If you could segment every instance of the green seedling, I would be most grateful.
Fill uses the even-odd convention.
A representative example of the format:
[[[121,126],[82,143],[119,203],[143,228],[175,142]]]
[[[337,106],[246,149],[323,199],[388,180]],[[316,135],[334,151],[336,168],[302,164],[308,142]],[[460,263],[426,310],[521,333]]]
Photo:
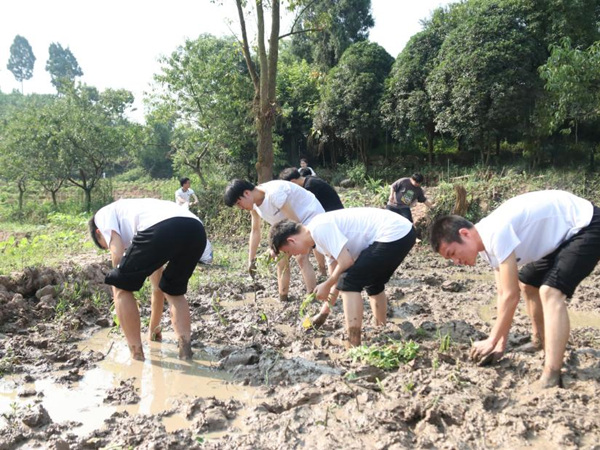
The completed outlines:
[[[447,333],[442,336],[438,329],[438,338],[440,342],[439,352],[442,353],[446,352],[451,348],[452,342],[450,333]]]
[[[299,314],[300,317],[305,317],[307,314],[307,309],[316,299],[316,295],[315,293],[311,293],[309,294],[308,294],[300,305]]]
[[[227,326],[228,324],[227,320],[221,315],[222,308],[220,305],[220,300],[217,296],[213,296],[211,304],[213,309],[217,315],[217,316],[219,320],[223,326]]]
[[[414,381],[410,381],[405,385],[404,385],[403,389],[407,392],[411,392],[414,390],[415,386],[415,385]]]
[[[358,361],[386,370],[394,369],[416,358],[419,350],[419,345],[411,340],[407,342],[390,340],[390,343],[385,345],[359,346],[348,351],[348,356],[352,358],[354,362]]]
[[[265,276],[271,273],[273,269],[282,259],[285,255],[281,253],[276,257],[272,257],[270,252],[266,251],[256,257],[256,270],[259,275]]]

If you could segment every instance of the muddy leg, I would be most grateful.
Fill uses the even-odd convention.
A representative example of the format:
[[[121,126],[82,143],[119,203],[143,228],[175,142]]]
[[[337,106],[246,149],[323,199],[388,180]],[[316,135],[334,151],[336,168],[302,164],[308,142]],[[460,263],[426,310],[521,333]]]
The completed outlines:
[[[161,267],[150,276],[150,281],[152,286],[151,303],[151,313],[148,334],[148,339],[151,341],[162,341],[162,331],[160,324],[164,307],[164,299],[165,301],[164,292],[159,287],[159,283],[163,270]]]
[[[173,327],[178,340],[179,348],[179,359],[192,359],[191,342],[191,323],[189,305],[184,295],[174,296],[165,294],[170,304],[170,311],[171,311]]]
[[[317,262],[318,267],[320,276],[325,277],[329,276],[328,275],[327,269],[326,269],[325,256],[314,249],[313,248],[313,253]]]
[[[386,324],[387,318],[387,297],[384,290],[378,294],[373,296],[369,296],[370,303],[373,315],[373,326],[382,326]]]
[[[346,326],[349,346],[352,347],[361,345],[361,333],[363,314],[363,301],[360,292],[341,292],[343,302]]]
[[[530,346],[523,346],[522,350],[535,352],[544,348],[544,313],[540,297],[540,293],[539,289],[533,286],[520,283],[521,291],[525,300],[527,311],[532,323],[532,341]]]
[[[284,255],[280,260],[277,265],[277,271],[278,287],[279,297],[281,301],[287,301],[288,299],[290,279],[289,260],[289,256],[284,253]]]
[[[560,373],[570,330],[570,325],[565,302],[566,296],[562,292],[555,288],[543,285],[540,289],[540,295],[543,307],[544,315],[544,323],[545,337],[544,342],[545,358],[544,369],[540,381],[543,388],[559,386],[561,382]]]
[[[308,255],[296,255],[295,258],[299,265],[305,284],[308,293],[312,293],[316,286],[316,276],[312,265],[309,260]],[[289,286],[289,280],[288,283]]]
[[[133,359],[144,361],[144,356],[140,332],[140,316],[136,301],[132,292],[113,287],[115,310],[122,330],[126,339]]]

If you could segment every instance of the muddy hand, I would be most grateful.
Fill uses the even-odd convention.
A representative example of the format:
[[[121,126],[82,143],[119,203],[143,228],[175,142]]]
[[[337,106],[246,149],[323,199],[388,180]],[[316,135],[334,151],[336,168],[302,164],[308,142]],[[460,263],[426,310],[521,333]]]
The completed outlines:
[[[255,280],[257,271],[256,264],[256,260],[255,258],[251,260],[248,267],[248,271],[253,280],[254,278]]]
[[[477,361],[473,361],[477,363],[477,365],[481,367],[493,365],[497,363],[503,356],[503,352],[492,352],[482,357]]]

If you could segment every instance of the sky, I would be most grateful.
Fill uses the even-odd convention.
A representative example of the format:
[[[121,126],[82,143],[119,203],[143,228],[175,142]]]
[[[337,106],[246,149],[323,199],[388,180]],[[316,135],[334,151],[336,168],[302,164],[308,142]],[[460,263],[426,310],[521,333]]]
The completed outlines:
[[[10,56],[10,48],[16,35],[21,35],[27,39],[36,58],[33,77],[24,83],[24,93],[56,93],[45,68],[50,44],[57,43],[69,48],[77,60],[84,74],[77,80],[102,90],[109,88],[130,90],[136,98],[130,118],[141,122],[143,118],[143,94],[150,90],[154,74],[160,71],[159,57],[168,55],[188,39],[194,39],[204,33],[222,36],[238,33],[237,11],[233,0],[107,0],[98,1],[63,0],[15,0],[3,2],[0,8],[0,90],[5,93],[22,89],[6,66]],[[370,31],[370,40],[382,45],[395,59],[411,36],[421,30],[420,20],[429,18],[433,9],[454,2],[447,0],[371,0],[375,25]],[[283,25],[280,32],[287,32],[290,28]]]

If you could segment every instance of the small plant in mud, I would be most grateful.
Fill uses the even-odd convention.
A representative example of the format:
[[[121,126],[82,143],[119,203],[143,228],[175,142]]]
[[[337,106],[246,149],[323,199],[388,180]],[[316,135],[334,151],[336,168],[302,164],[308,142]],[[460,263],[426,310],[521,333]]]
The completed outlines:
[[[407,392],[411,392],[414,390],[415,386],[415,382],[411,380],[404,385],[403,390]]]
[[[360,346],[349,350],[348,355],[354,362],[359,361],[382,369],[389,370],[394,369],[416,358],[419,350],[419,345],[411,340],[406,342],[391,340],[391,338],[389,343],[384,345]]]
[[[315,293],[309,293],[304,299],[300,306],[299,312],[299,316],[303,319],[302,324],[303,328],[307,329],[313,327],[313,324],[311,320],[311,315],[314,313],[309,310],[311,306],[317,299]],[[328,303],[330,308],[334,308],[331,302],[328,298]]]
[[[11,402],[9,406],[10,410],[7,412],[1,414],[4,419],[9,427],[14,427],[17,425],[18,421],[18,417],[20,409],[19,404],[15,402]]]
[[[275,257],[272,256],[270,251],[266,251],[256,257],[256,273],[261,276],[269,276],[277,265],[285,255],[282,253]]]
[[[437,336],[440,343],[439,350],[440,354],[446,352],[450,349],[452,345],[452,341],[450,333],[447,333],[442,336],[439,330],[437,332]]]
[[[221,312],[223,308],[221,307],[220,303],[220,299],[218,296],[214,295],[212,298],[211,305],[217,316],[219,320],[223,326],[227,326],[228,324],[227,320],[222,316]]]
[[[18,359],[14,352],[12,348],[8,348],[5,355],[0,359],[0,378],[4,376],[4,375],[8,373],[12,373],[13,368],[18,364]]]

